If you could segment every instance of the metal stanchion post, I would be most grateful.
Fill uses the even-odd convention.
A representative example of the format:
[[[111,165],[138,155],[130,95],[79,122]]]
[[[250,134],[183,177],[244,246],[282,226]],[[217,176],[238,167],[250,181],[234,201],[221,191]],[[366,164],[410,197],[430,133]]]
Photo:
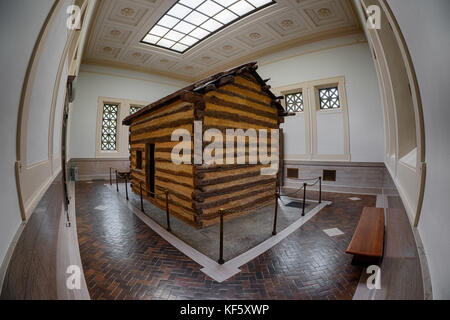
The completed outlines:
[[[306,199],[307,183],[304,183],[304,188],[303,201],[302,216],[305,216],[305,213]]]
[[[219,209],[220,221],[220,243],[219,254],[219,258],[218,262],[221,266],[222,265],[224,264],[223,253],[223,231],[224,215],[224,211],[222,208],[220,211]]]
[[[319,204],[323,203],[322,202],[322,177],[319,177]]]
[[[128,180],[127,176],[125,176],[125,186],[126,196],[126,200],[129,201],[128,190],[128,185],[127,181],[128,183],[127,179]]]
[[[145,213],[144,209],[143,200],[143,195],[142,182],[140,182],[140,199],[141,207],[141,211]]]
[[[274,237],[277,233],[277,222],[278,206],[278,201],[280,194],[278,193],[276,193],[275,198],[275,210],[274,221],[274,225],[272,234]]]
[[[119,192],[118,177],[118,172],[116,169],[115,173],[116,177],[116,188],[117,192]]]
[[[171,232],[170,220],[169,205],[169,192],[167,191],[165,191],[166,203],[166,208],[167,224],[167,231]]]

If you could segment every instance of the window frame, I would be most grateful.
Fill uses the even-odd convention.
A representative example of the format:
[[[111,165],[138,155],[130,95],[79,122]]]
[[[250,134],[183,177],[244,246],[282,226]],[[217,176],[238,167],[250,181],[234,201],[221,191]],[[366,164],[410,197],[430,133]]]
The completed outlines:
[[[336,77],[302,82],[272,89],[277,95],[284,96],[291,93],[302,92],[303,96],[304,111],[295,113],[294,117],[304,118],[305,126],[305,154],[294,154],[286,156],[286,160],[305,160],[328,161],[351,161],[349,127],[349,118],[345,82],[345,76],[336,76]],[[318,154],[318,117],[332,114],[341,114],[343,123],[344,135],[344,154]],[[319,89],[329,87],[338,87],[340,104],[340,108],[328,109],[320,109]],[[286,111],[286,103],[283,98],[282,104]]]
[[[119,144],[118,137],[119,139],[119,126],[120,108],[121,108],[120,104],[116,103],[103,102],[102,107],[101,123],[100,132],[100,138],[99,136],[100,142],[100,150],[103,152],[109,153],[110,152],[114,152],[118,150]],[[115,143],[115,149],[113,150],[107,150],[103,149],[104,124],[102,123],[104,122],[105,108],[106,106],[117,107],[116,115],[115,134],[115,140],[114,145]]]
[[[148,102],[117,98],[105,97],[99,97],[98,100],[96,129],[96,141],[95,158],[127,159],[130,157],[129,144],[129,130],[127,126],[122,125],[122,121],[128,116],[129,116],[131,107],[139,107],[143,108],[149,104]],[[105,104],[112,104],[118,106],[117,135],[116,140],[116,150],[112,151],[102,150],[101,146],[102,138],[103,108]]]
[[[297,89],[285,91],[282,92],[284,98],[282,101],[282,105],[284,109],[288,112],[296,113],[304,113],[305,111],[305,100],[306,94],[305,96],[303,88],[299,88]],[[302,104],[303,110],[299,111],[289,111],[288,109],[286,96],[291,95],[297,94],[300,93],[302,94]]]
[[[322,85],[315,88],[317,88],[317,92],[318,98],[319,99],[318,106],[319,110],[339,110],[342,108],[341,97],[338,83],[332,83],[334,84],[326,85]],[[339,107],[335,108],[322,108],[322,100],[320,96],[320,91],[322,90],[326,90],[333,89],[336,88],[338,92],[338,95]]]

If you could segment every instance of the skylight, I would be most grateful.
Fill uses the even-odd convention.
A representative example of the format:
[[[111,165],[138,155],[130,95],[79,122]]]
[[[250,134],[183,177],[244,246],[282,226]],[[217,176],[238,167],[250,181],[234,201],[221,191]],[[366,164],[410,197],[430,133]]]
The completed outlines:
[[[214,33],[246,16],[275,3],[273,0],[178,0],[148,33],[141,42],[168,49],[179,53],[183,53]]]

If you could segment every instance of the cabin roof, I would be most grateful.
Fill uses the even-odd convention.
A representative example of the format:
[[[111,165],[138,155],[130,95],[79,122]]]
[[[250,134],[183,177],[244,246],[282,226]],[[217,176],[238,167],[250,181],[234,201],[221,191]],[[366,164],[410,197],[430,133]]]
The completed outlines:
[[[143,108],[134,114],[127,117],[123,120],[123,125],[131,125],[133,120],[166,104],[177,100],[180,98],[188,96],[192,99],[195,99],[195,94],[198,93],[200,94],[210,90],[210,88],[216,88],[231,82],[227,81],[237,75],[247,72],[252,74],[261,86],[263,91],[267,93],[273,100],[280,99],[274,95],[270,89],[270,86],[266,86],[266,81],[263,80],[256,71],[258,67],[256,62],[251,62],[229,70],[225,72],[221,72],[192,84],[169,95]],[[281,115],[287,115],[283,107],[278,101],[274,101],[274,105],[279,110]]]

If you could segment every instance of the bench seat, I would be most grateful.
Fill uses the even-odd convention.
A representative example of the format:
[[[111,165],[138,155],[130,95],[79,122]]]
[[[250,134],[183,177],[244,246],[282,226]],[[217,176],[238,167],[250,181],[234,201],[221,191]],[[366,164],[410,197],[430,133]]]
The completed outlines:
[[[364,209],[352,239],[346,251],[346,253],[354,255],[353,263],[357,264],[364,263],[374,263],[379,262],[383,255],[384,239],[384,209],[380,208],[372,208],[366,207]]]

